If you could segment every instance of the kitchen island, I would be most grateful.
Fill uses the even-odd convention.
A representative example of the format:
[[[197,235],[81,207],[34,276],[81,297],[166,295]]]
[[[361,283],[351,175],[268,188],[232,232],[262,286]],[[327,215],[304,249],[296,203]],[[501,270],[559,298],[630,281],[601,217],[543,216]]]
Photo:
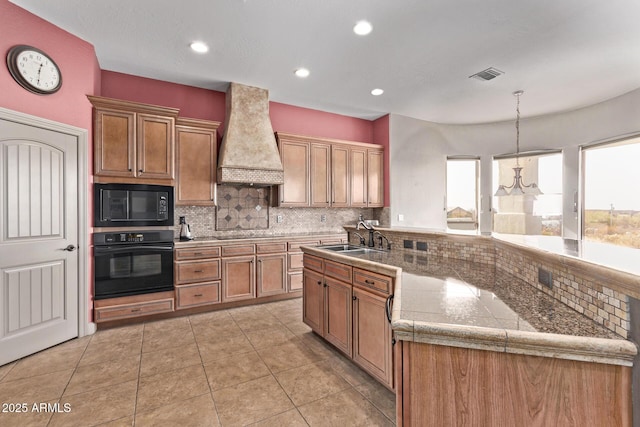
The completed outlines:
[[[631,425],[632,414],[631,381],[631,365],[637,350],[635,345],[582,315],[560,301],[489,262],[477,263],[400,250],[388,252],[368,251],[357,255],[303,246],[304,255],[393,278],[394,300],[390,324],[396,341],[393,352],[394,380],[398,425]]]

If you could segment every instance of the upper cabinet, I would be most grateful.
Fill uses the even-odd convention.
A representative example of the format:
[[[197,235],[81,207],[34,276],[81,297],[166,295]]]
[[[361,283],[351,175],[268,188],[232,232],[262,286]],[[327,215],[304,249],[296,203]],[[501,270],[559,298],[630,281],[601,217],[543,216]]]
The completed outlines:
[[[181,118],[177,118],[176,123],[176,205],[211,206],[215,205],[215,193],[217,158],[217,130],[220,125],[220,122]]]
[[[310,205],[310,156],[311,148],[309,143],[303,140],[278,135],[278,139],[279,149],[284,171],[284,185],[279,186],[278,194],[279,198],[279,205],[283,207],[304,207]]]
[[[280,207],[382,207],[384,203],[384,180],[383,147],[378,145],[336,140],[307,137],[289,134],[277,133],[278,143],[284,170],[284,184],[279,186],[277,198]]]
[[[94,96],[87,96],[94,107],[94,173],[96,182],[129,182],[169,184],[174,181],[174,152],[175,122],[179,110],[171,108]]]

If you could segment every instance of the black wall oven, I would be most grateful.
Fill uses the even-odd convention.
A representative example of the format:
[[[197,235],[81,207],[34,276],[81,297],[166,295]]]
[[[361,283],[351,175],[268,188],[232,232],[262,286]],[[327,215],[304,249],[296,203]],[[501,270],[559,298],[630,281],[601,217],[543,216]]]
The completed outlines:
[[[94,233],[94,299],[102,299],[173,290],[173,230],[160,230],[157,231]]]
[[[96,183],[94,187],[94,227],[170,226],[174,226],[174,192],[173,187],[169,186],[138,184],[102,184]]]

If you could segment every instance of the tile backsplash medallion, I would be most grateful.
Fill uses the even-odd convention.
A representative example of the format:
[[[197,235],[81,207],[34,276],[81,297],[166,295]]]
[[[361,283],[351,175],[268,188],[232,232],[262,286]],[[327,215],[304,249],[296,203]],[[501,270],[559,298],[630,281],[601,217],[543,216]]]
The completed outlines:
[[[229,230],[248,230],[269,229],[269,205],[268,192],[266,188],[258,187],[247,187],[222,185],[218,187],[217,201],[218,201],[216,220],[216,230],[222,231]]]
[[[268,200],[268,189],[243,186],[218,186],[218,206],[175,206],[175,236],[179,237],[179,228],[178,221],[180,216],[185,216],[194,237],[239,237],[264,236],[315,232],[324,233],[345,233],[343,225],[355,225],[360,214],[366,219],[378,219],[380,209],[362,208],[288,208],[270,207]]]

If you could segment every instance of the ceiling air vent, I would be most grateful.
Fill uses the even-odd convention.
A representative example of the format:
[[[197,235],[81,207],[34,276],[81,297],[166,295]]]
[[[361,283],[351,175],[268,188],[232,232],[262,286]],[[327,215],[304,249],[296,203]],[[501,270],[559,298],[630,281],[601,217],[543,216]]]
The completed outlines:
[[[492,67],[491,67],[470,76],[468,77],[473,78],[475,78],[479,80],[486,81],[491,80],[505,73],[501,71]]]

